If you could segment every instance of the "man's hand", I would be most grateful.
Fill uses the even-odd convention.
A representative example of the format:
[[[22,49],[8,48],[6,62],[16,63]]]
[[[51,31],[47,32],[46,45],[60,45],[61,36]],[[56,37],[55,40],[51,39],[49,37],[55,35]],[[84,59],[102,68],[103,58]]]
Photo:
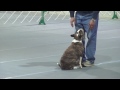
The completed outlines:
[[[73,17],[71,17],[70,22],[71,26],[73,27],[75,24],[75,18]]]
[[[95,24],[95,20],[93,19],[91,19],[89,24],[89,28],[92,30],[93,29]]]

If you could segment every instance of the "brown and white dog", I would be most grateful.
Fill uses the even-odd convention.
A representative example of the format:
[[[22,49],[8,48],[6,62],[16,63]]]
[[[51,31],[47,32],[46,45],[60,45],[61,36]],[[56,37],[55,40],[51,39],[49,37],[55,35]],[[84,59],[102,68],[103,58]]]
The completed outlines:
[[[82,68],[81,61],[82,63],[82,58],[84,50],[84,46],[83,45],[82,40],[85,39],[85,34],[83,29],[82,28],[78,30],[77,31],[76,33],[71,35],[71,37],[75,37],[74,38],[71,44],[65,51],[60,60],[60,61],[61,62],[56,64],[60,66],[59,67],[63,70],[71,70],[75,69]]]

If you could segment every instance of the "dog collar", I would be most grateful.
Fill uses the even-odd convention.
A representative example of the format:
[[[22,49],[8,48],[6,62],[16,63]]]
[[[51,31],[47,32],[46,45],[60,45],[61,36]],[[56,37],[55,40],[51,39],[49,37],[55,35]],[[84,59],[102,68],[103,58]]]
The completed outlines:
[[[71,42],[77,43],[75,42],[81,42],[81,43],[83,42],[75,39]]]

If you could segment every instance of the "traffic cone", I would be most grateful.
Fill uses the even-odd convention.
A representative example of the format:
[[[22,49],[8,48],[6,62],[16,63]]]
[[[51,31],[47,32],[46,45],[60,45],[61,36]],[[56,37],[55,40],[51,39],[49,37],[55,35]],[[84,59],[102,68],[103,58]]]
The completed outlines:
[[[42,16],[40,20],[39,25],[46,25],[45,21],[44,20],[44,13],[47,11],[41,11],[41,16]]]
[[[114,18],[118,19],[117,13],[116,14],[115,10],[112,18],[113,20]]]

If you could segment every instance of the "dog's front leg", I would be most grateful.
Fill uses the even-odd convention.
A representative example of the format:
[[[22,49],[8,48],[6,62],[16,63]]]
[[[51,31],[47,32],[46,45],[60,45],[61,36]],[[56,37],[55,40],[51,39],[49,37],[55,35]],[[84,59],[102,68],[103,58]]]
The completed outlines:
[[[79,65],[81,69],[82,67],[82,57],[80,55]]]

